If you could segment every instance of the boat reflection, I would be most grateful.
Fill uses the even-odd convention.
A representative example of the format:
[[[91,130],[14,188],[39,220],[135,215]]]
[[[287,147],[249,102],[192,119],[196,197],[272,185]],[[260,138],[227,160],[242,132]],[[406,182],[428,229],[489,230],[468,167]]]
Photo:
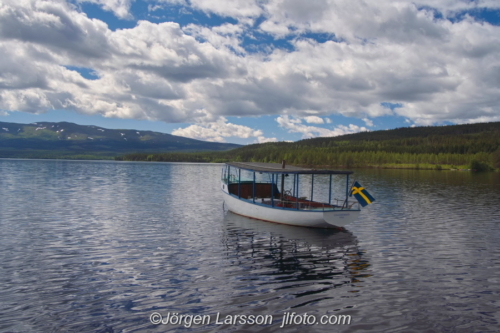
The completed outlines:
[[[247,281],[259,289],[265,285],[268,291],[279,292],[285,294],[279,297],[294,298],[288,306],[293,308],[335,297],[335,288],[341,288],[347,292],[355,292],[365,278],[370,276],[369,269],[369,264],[363,257],[363,253],[359,251],[356,237],[351,233],[347,231],[298,227],[260,221],[251,219],[228,212],[224,216],[225,232],[223,239],[226,250],[226,256],[231,264],[240,268],[239,277],[240,282]]]

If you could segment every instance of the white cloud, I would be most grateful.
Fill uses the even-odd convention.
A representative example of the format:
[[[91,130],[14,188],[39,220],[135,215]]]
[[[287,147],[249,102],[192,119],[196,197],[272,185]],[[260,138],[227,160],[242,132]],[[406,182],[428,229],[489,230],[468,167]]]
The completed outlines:
[[[229,1],[221,0],[190,0],[192,7],[206,12],[213,13],[223,16],[230,17],[257,17],[262,14],[262,10],[258,4],[258,1],[252,0],[233,0]]]
[[[287,26],[271,21],[264,21],[264,22],[260,24],[260,29],[275,36],[275,37],[282,38],[289,34],[290,32],[289,28]]]
[[[228,52],[234,51],[244,55],[246,52],[244,48],[240,46],[240,42],[239,38],[244,29],[240,25],[228,24],[223,24],[223,25],[210,28],[192,24],[189,24],[182,30],[186,33],[199,39],[205,40],[217,49],[224,49]]]
[[[361,119],[365,122],[366,126],[372,127],[374,126],[373,121],[367,118],[366,118]]]
[[[324,120],[322,118],[315,116],[307,116],[303,118],[307,123],[322,124],[324,123]]]
[[[364,127],[360,127],[356,125],[350,124],[349,126],[339,125],[332,130],[326,128],[304,125],[300,119],[284,115],[276,118],[276,120],[280,127],[284,128],[290,133],[301,133],[303,139],[315,137],[331,137],[354,133],[365,131],[368,131],[368,129]]]
[[[263,142],[272,142],[277,141],[276,138],[267,138],[263,136],[263,132],[260,130],[255,130],[246,126],[228,123],[227,119],[220,117],[217,121],[197,124],[191,125],[185,128],[179,128],[173,131],[172,134],[206,141],[221,142],[225,142],[224,138],[233,137],[245,139],[252,138],[252,137],[256,138],[256,142],[262,143]]]
[[[466,2],[446,0],[413,2],[397,0],[374,3],[355,0],[316,0],[314,4],[296,0],[259,1],[255,0],[231,2],[216,0],[167,1],[207,13],[236,18],[237,23],[210,27],[193,24],[182,27],[173,22],[155,23],[140,20],[134,28],[111,31],[103,21],[91,18],[63,0],[2,0],[0,8],[0,110],[38,113],[53,109],[65,109],[111,117],[143,119],[196,124],[181,130],[194,137],[196,130],[215,141],[227,138],[221,129],[232,124],[210,127],[209,123],[219,124],[220,117],[239,116],[281,115],[281,127],[309,136],[335,135],[366,129],[353,127],[328,129],[302,124],[330,124],[330,114],[361,118],[369,128],[375,118],[385,115],[399,115],[418,125],[451,122],[500,121],[500,27],[469,18],[453,21],[434,17],[430,9],[418,9],[425,5],[439,10],[447,18],[470,8],[500,8],[500,3],[493,1]],[[264,21],[256,28],[275,37],[289,35],[293,49],[289,51],[271,46],[265,54],[246,51],[243,41],[256,35],[250,24],[259,18]],[[121,18],[130,18],[131,0],[93,1]],[[320,43],[310,38],[296,37],[305,32],[335,35],[335,40]],[[96,73],[97,80],[87,80],[70,67],[88,68]],[[392,110],[381,105],[385,102],[402,105]],[[271,140],[255,133],[247,138]],[[151,8],[166,3],[150,1]]]
[[[267,138],[263,136],[259,136],[256,141],[256,143],[261,143],[272,142],[276,142],[278,141],[277,138],[273,137],[271,138]]]

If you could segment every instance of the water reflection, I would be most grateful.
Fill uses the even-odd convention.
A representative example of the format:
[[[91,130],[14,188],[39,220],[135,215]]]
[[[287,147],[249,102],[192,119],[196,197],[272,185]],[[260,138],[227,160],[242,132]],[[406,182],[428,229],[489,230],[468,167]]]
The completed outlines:
[[[287,293],[288,300],[282,310],[298,308],[313,304],[338,296],[333,290],[337,288],[347,288],[349,292],[354,291],[363,280],[370,276],[369,269],[370,265],[363,257],[363,253],[359,251],[356,238],[351,232],[326,229],[320,229],[297,227],[259,221],[251,219],[228,212],[224,216],[225,233],[223,240],[226,251],[226,257],[233,264],[244,268],[244,272],[240,273],[242,282],[247,281],[259,286],[265,286],[274,292]]]
[[[499,310],[500,216],[500,174],[397,170],[356,170],[355,177],[377,198],[377,202],[362,211],[359,220],[348,226],[349,232],[294,227],[253,220],[222,211],[222,197],[219,190],[220,166],[153,163],[0,160],[0,300],[0,332],[173,332],[253,331],[268,332],[339,331],[344,332],[429,331],[497,331]],[[207,325],[188,329],[180,326],[152,325],[148,318],[153,311],[216,316],[231,314],[273,315],[277,321],[272,325]],[[342,314],[353,318],[350,326],[297,325],[279,329],[284,311],[319,315]]]

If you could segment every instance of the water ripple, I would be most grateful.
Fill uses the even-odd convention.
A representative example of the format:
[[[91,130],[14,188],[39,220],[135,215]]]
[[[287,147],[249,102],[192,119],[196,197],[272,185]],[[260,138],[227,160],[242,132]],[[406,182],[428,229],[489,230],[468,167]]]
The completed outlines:
[[[189,328],[195,332],[224,331],[281,331],[404,332],[437,331],[441,332],[496,331],[499,323],[500,291],[499,284],[500,250],[496,244],[500,236],[500,180],[497,173],[475,175],[468,173],[372,170],[356,172],[360,180],[377,199],[346,232],[291,227],[248,219],[223,211],[219,186],[220,165],[66,161],[0,160],[0,300],[0,332],[141,332],[188,331],[180,325],[151,325],[149,315],[153,312],[219,316],[247,314],[274,315],[274,325],[206,325]],[[351,315],[351,325],[292,325],[280,330],[279,325],[285,311],[318,315]]]

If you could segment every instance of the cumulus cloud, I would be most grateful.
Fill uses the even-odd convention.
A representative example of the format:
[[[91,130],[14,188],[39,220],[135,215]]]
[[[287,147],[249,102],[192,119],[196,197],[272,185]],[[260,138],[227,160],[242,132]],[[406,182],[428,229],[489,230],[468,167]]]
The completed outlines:
[[[367,118],[365,118],[361,119],[365,122],[366,126],[371,127],[373,127],[374,126],[373,121]]]
[[[324,123],[324,120],[322,118],[315,116],[307,116],[303,118],[307,123],[322,124]]]
[[[223,0],[190,0],[190,5],[194,8],[205,12],[218,14],[218,15],[226,17],[249,18],[255,18],[261,15],[262,9],[259,5],[259,1],[251,0],[231,0],[230,2]]]
[[[354,133],[365,131],[368,131],[368,129],[364,127],[360,127],[356,125],[350,124],[349,126],[339,125],[332,129],[323,128],[323,127],[310,126],[302,124],[302,120],[294,117],[290,117],[287,115],[276,117],[276,121],[279,125],[281,127],[285,129],[291,133],[301,133],[303,139],[315,137],[331,137]]]
[[[255,141],[260,143],[277,141],[277,138],[266,138],[261,130],[256,130],[246,126],[229,123],[227,119],[221,116],[217,121],[197,124],[191,125],[185,128],[179,128],[173,131],[172,134],[206,141],[219,142],[225,142],[225,138],[232,137],[247,139],[250,138],[255,138]]]
[[[76,6],[62,0],[3,0],[0,7],[0,110],[38,113],[53,109],[65,109],[111,117],[142,119],[195,124],[175,132],[218,142],[232,136],[252,138],[258,141],[274,140],[246,127],[220,120],[232,116],[276,115],[281,128],[307,137],[339,135],[367,129],[353,125],[329,129],[305,124],[330,124],[330,114],[362,119],[368,127],[373,126],[373,120],[383,115],[399,115],[418,125],[452,122],[500,121],[500,27],[479,21],[463,13],[467,10],[500,8],[498,1],[489,0],[468,2],[445,0],[432,1],[423,0],[411,1],[395,0],[375,3],[358,0],[318,0],[311,3],[295,0],[260,1],[184,0],[149,1],[150,6],[182,5],[189,10],[236,19],[214,27],[195,23],[182,26],[174,22],[153,23],[143,20],[130,29],[110,30],[105,22],[90,18]],[[132,19],[131,0],[91,0],[120,18]],[[254,52],[244,43],[259,33],[274,41],[266,52]],[[87,68],[97,75],[93,80],[83,77],[73,68]],[[331,37],[322,44],[313,38],[314,34],[324,34]],[[279,48],[280,38],[285,36],[291,48]],[[397,108],[386,107],[397,103]]]
[[[37,113],[52,109],[70,109],[89,114],[99,114],[109,117],[161,120],[168,122],[197,121],[207,118],[207,113],[199,113],[197,108],[191,108],[192,102],[198,100],[199,94],[191,89],[189,83],[195,80],[228,78],[241,71],[237,56],[229,52],[219,50],[209,43],[199,43],[195,38],[184,33],[177,23],[168,22],[159,24],[142,21],[133,29],[110,31],[102,21],[90,19],[64,2],[32,1],[13,2],[8,0],[0,5],[0,47],[4,56],[0,63],[0,67],[5,69],[0,76],[0,109]],[[68,70],[71,66],[89,68],[97,74],[98,80],[87,80],[73,70]]]
[[[273,137],[271,138],[267,138],[263,136],[259,136],[256,141],[255,143],[261,143],[272,142],[276,142],[278,141],[277,138]]]

